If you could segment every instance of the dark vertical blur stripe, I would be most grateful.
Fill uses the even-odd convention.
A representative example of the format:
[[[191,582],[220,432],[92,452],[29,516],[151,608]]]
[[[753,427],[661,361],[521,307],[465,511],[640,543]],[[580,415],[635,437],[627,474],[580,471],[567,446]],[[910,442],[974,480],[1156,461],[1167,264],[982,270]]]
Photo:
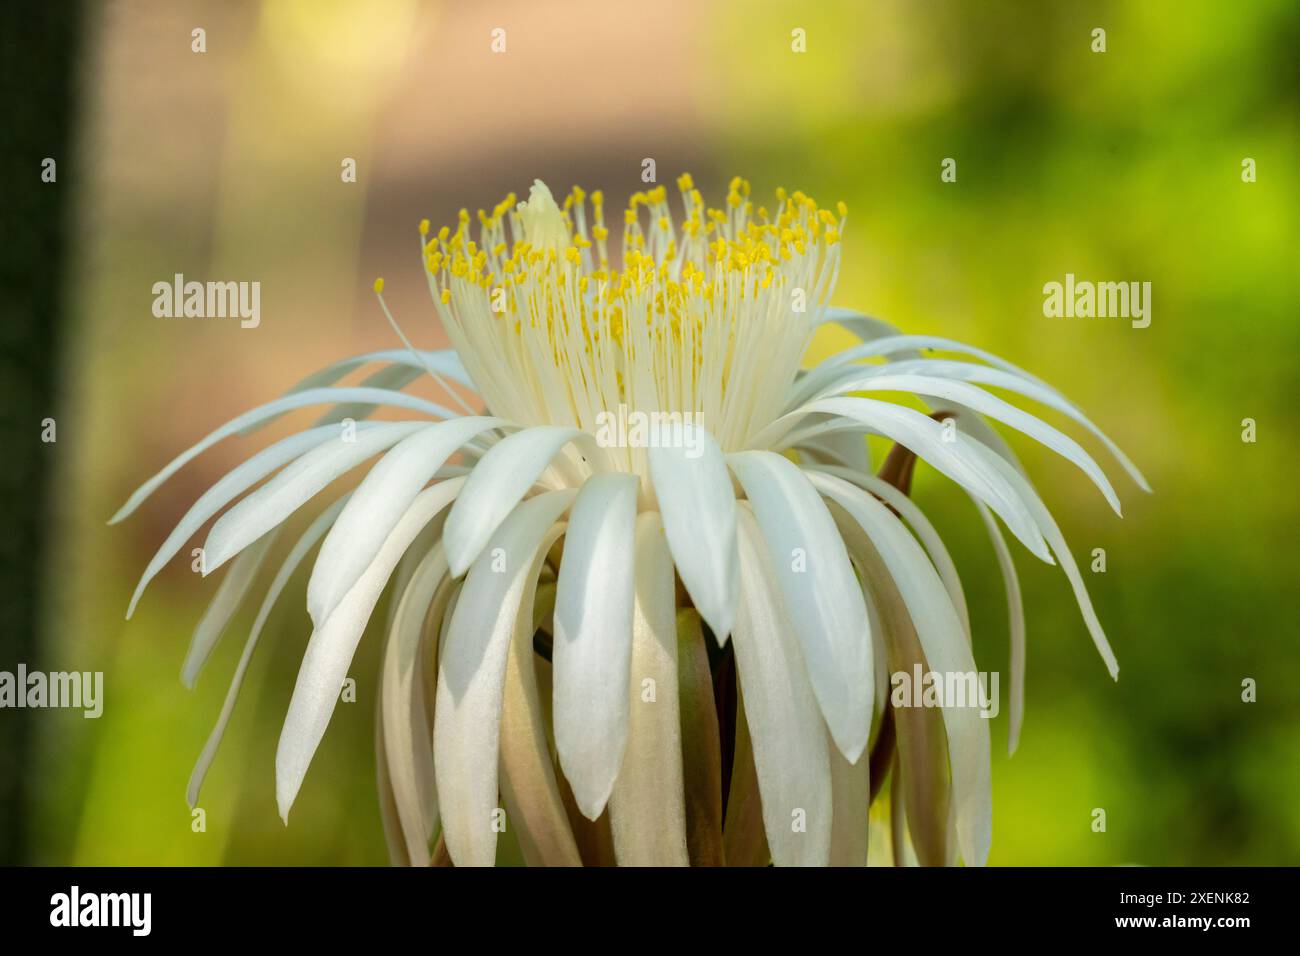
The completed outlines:
[[[0,238],[0,452],[0,670],[14,671],[19,661],[45,668],[37,648],[42,571],[48,543],[52,457],[60,445],[41,442],[41,421],[57,415],[55,373],[65,310],[68,220],[71,214],[75,77],[84,15],[81,3],[54,1],[6,4],[0,36],[0,79],[5,120],[0,126]],[[0,710],[0,864],[22,863],[27,859],[26,789],[33,724],[30,710]],[[48,156],[57,162],[56,184],[41,182],[42,162]],[[59,432],[64,443],[73,437]]]

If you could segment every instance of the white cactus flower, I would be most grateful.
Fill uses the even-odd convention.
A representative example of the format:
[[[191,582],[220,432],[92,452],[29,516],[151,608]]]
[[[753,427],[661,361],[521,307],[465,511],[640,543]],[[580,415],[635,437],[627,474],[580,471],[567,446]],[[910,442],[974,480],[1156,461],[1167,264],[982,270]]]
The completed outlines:
[[[612,265],[601,194],[574,190],[560,206],[539,180],[523,204],[510,197],[481,219],[476,242],[465,211],[456,230],[420,228],[429,290],[454,350],[385,350],[342,360],[212,433],[142,486],[112,520],[125,519],[172,474],[215,442],[311,404],[335,406],[317,425],[272,444],[223,477],[193,505],[143,573],[128,618],[147,583],[205,522],[223,510],[203,545],[205,575],[230,565],[184,661],[183,680],[192,683],[290,518],[350,471],[379,456],[355,490],[326,504],[286,555],[265,596],[221,715],[190,782],[194,803],[269,611],[299,564],[320,544],[306,595],[312,630],[275,759],[277,799],[286,821],[367,625],[384,591],[391,595],[377,732],[381,800],[396,862],[426,865],[433,856],[462,865],[493,864],[503,809],[528,863],[866,864],[869,805],[890,771],[896,861],[985,863],[991,841],[990,730],[971,702],[907,713],[889,703],[889,674],[924,665],[937,674],[976,673],[959,577],[939,535],[905,493],[916,458],[948,477],[976,503],[1006,580],[1012,635],[1011,748],[1022,723],[1024,621],[1013,562],[998,521],[1033,554],[1065,571],[1097,648],[1113,676],[1118,667],[1058,526],[989,419],[1024,433],[1077,465],[1119,513],[1119,499],[1094,459],[1070,437],[983,388],[989,386],[1045,405],[1093,433],[1144,490],[1141,473],[1080,411],[1047,384],[995,356],[944,338],[902,334],[879,320],[831,307],[846,213],[778,189],[771,211],[753,206],[748,183],[735,179],[722,209],[707,208],[688,175],[680,178],[682,216],[671,213],[663,186],[634,196],[624,218],[621,269]],[[803,372],[801,364],[817,327],[831,321],[851,330],[862,342]],[[466,413],[402,392],[427,372]],[[408,411],[411,421],[340,425],[380,405]],[[872,474],[865,435],[896,443],[883,473]],[[475,390],[487,411],[474,412],[447,383]],[[380,367],[357,387],[334,384],[368,364]],[[929,404],[934,416],[896,402],[900,397]],[[979,360],[924,358],[931,349]]]

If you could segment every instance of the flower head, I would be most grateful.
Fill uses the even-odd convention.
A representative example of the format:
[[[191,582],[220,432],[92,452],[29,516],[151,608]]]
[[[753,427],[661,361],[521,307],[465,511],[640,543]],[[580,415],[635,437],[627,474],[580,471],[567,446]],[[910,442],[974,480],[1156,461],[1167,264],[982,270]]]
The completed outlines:
[[[568,864],[613,858],[622,863],[865,863],[870,802],[889,778],[897,861],[984,863],[991,836],[987,699],[915,711],[890,700],[890,673],[976,674],[962,585],[941,538],[906,493],[918,458],[952,480],[976,505],[1006,580],[1012,634],[1011,748],[1022,722],[1023,610],[1004,527],[1032,553],[1066,572],[1096,646],[1113,675],[1118,668],[1059,528],[990,419],[1025,434],[1076,464],[1118,512],[1118,498],[1101,468],[1075,440],[984,388],[991,387],[1044,405],[1094,434],[1144,489],[1138,470],[1077,408],[1038,378],[986,352],[946,339],[905,334],[864,315],[831,308],[846,213],[779,189],[770,207],[755,206],[740,178],[715,210],[683,175],[677,217],[662,186],[633,196],[623,218],[619,260],[613,259],[602,194],[574,189],[560,204],[539,180],[524,203],[511,194],[474,228],[464,210],[455,229],[419,227],[430,291],[454,350],[427,352],[406,348],[351,357],[310,376],[281,398],[235,419],[183,454],[135,493],[113,520],[125,518],[170,475],[216,441],[308,404],[335,407],[313,427],[272,444],[224,477],[194,504],[148,566],[134,596],[206,521],[223,510],[203,545],[204,574],[231,565],[188,653],[182,677],[192,683],[290,517],[347,472],[379,456],[356,488],[325,506],[286,553],[263,602],[221,716],[190,782],[195,801],[268,613],[297,566],[319,545],[306,596],[313,627],[276,755],[277,799],[286,818],[329,721],[355,651],[382,593],[391,593],[377,732],[381,798],[397,861],[427,863],[431,838],[458,866],[493,862],[503,806],[529,863]],[[401,390],[426,372],[464,406],[448,379],[477,391],[487,410],[461,414]],[[862,343],[801,371],[815,328],[832,321],[854,332]],[[410,422],[353,422],[380,404],[416,413]],[[866,435],[895,443],[881,473],[872,472]],[[381,366],[358,386],[334,387],[346,374],[372,363]],[[901,395],[929,404],[932,416],[895,401]],[[979,361],[924,357],[932,349]]]

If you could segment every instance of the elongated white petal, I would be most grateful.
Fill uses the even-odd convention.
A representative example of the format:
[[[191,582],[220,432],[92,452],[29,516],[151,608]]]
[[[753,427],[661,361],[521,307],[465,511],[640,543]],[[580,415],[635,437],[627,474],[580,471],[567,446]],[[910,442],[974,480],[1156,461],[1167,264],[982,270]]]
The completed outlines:
[[[872,475],[854,472],[851,468],[833,466],[807,466],[809,470],[823,471],[858,485],[883,500],[900,515],[914,531],[930,557],[962,621],[965,631],[970,634],[970,625],[968,607],[956,566],[941,537],[918,506],[905,494],[889,483]]]
[[[845,309],[827,309],[821,321],[838,323],[864,341],[862,345],[836,353],[805,374],[792,390],[789,408],[800,405],[824,388],[830,388],[837,381],[853,376],[850,363],[873,357],[886,357],[891,363],[890,371],[914,370],[924,365],[931,373],[1013,390],[1057,409],[1093,433],[1105,446],[1142,490],[1151,492],[1150,485],[1137,467],[1109,437],[1083,415],[1080,409],[1042,379],[990,352],[950,339],[933,336],[905,335],[889,323]],[[920,349],[937,349],[975,357],[988,364],[983,366],[969,363],[922,359]],[[973,437],[1002,453],[1002,448],[978,428],[970,428]]]
[[[842,540],[824,503],[799,468],[787,459],[770,452],[744,452],[728,456],[728,463],[744,488],[766,540],[785,603],[801,643],[812,684],[837,746],[850,762],[856,762],[869,738],[874,683],[870,628],[864,601]]]
[[[863,345],[833,355],[805,374],[792,392],[787,407],[799,407],[822,386],[828,384],[845,371],[846,363],[871,355],[885,355],[891,360],[920,360],[921,354],[917,349],[926,345],[919,337],[903,336],[896,327],[882,320],[844,309],[830,309],[824,320],[836,323],[863,340]],[[949,402],[944,408],[957,414],[966,432],[972,437],[993,449],[1018,468],[1016,457],[997,432],[980,416],[958,404]],[[988,355],[988,360],[1003,369],[1019,375],[1045,388],[1050,386],[1026,372],[994,356]],[[974,355],[988,354],[962,345],[959,349]],[[899,342],[884,342],[896,337]]]
[[[377,601],[398,561],[424,526],[454,499],[464,479],[450,479],[425,490],[418,496],[385,541],[378,555],[329,618],[312,633],[301,665],[278,746],[276,758],[276,790],[280,815],[287,821],[287,815],[334,710],[358,644]]]
[[[201,787],[218,750],[239,695],[246,672],[270,613],[291,577],[305,556],[320,539],[346,503],[345,496],[320,513],[293,546],[271,582],[245,644],[219,715],[191,774],[187,789],[187,800],[192,810],[198,804]]]
[[[291,394],[253,409],[233,419],[175,458],[164,468],[135,491],[108,523],[114,524],[126,518],[173,474],[195,457],[221,440],[283,412],[313,405],[353,402],[375,405],[387,405],[424,413],[441,418],[455,418],[456,414],[432,402],[399,392],[370,388],[313,388]]]
[[[200,671],[250,590],[276,536],[276,531],[262,537],[245,551],[224,576],[194,633],[182,668],[181,677],[184,687],[192,688]]]
[[[271,472],[339,433],[336,426],[322,426],[289,436],[264,449],[225,475],[200,496],[160,547],[145,569],[132,597],[126,615],[130,619],[147,585],[175,555],[186,541],[210,518],[231,500]]]
[[[581,812],[589,819],[597,820],[604,808],[616,779],[627,741],[629,663],[632,651],[634,576],[633,557],[638,479],[630,474],[604,474],[591,477],[579,491],[570,516],[558,578],[554,614],[553,685],[554,732],[559,762]]]
[[[490,866],[495,860],[497,833],[493,818],[498,796],[498,762],[501,710],[508,650],[529,578],[536,578],[538,561],[563,530],[556,521],[574,499],[575,491],[565,490],[543,493],[520,504],[498,528],[488,547],[469,571],[454,609],[440,657],[434,727],[434,763],[444,840],[455,866]]]
[[[977,452],[1002,473],[1024,499],[1069,582],[1094,643],[1112,678],[1118,679],[1119,666],[1092,605],[1085,584],[1067,544],[1055,521],[1030,482],[1013,467],[993,451],[977,442],[971,442]]]
[[[867,341],[899,334],[898,329],[892,324],[880,319],[853,310],[837,307],[828,307],[823,312],[815,325],[837,324],[850,331],[860,339]]]
[[[359,387],[400,391],[422,375],[418,370],[403,366],[394,365],[382,368],[368,376],[359,383]],[[338,424],[349,418],[359,421],[368,418],[377,406],[358,403],[341,403],[333,406],[319,418],[317,424]],[[241,435],[249,434],[266,426],[271,421],[264,421],[240,432]]]
[[[539,688],[533,640],[539,615],[549,616],[550,610],[538,605],[548,600],[536,586],[536,578],[528,576],[506,663],[501,714],[500,747],[500,794],[527,866],[582,866],[582,859],[562,796],[548,739],[542,694]],[[551,610],[554,602],[554,584],[549,585]]]
[[[917,411],[890,403],[864,398],[831,398],[804,405],[803,412],[820,412],[839,415],[862,423],[910,449],[926,462],[989,505],[1006,523],[1019,540],[1033,553],[1046,563],[1052,563],[1051,554],[1038,527],[1015,489],[994,469],[969,447],[974,442],[958,429],[950,433],[940,423]],[[798,416],[801,412],[780,418],[776,425]]]
[[[317,626],[327,617],[375,556],[387,535],[416,496],[455,451],[482,433],[509,424],[500,418],[468,417],[428,425],[405,437],[381,458],[366,475],[323,543],[310,579],[307,596],[307,607],[312,620]]]
[[[992,513],[980,502],[974,501],[994,549],[1003,579],[1008,607],[1011,683],[1009,695],[1008,755],[1013,755],[1017,748],[1023,721],[1024,705],[1025,653],[1025,618],[1020,585],[1012,554]]]
[[[1118,497],[1104,473],[1092,457],[1074,441],[1050,425],[974,385],[920,374],[867,375],[845,384],[847,391],[899,391],[960,402],[976,412],[1010,425],[1070,461],[1083,471],[1101,492],[1117,515],[1122,513]]]
[[[919,358],[921,349],[937,349],[956,352],[978,358],[992,366],[1006,371],[1055,392],[1050,385],[1026,370],[989,352],[954,340],[936,336],[899,334],[890,336],[881,336],[856,347],[842,351],[828,358],[824,365],[830,366],[845,365],[866,358],[904,354],[910,359]]]
[[[424,698],[423,661],[426,616],[439,619],[450,596],[447,571],[445,556],[439,544],[426,553],[395,600],[397,605],[384,654],[380,712],[390,784],[407,852],[413,864],[422,866],[429,861],[428,842],[435,830],[437,814],[431,739]]]
[[[866,533],[907,606],[930,669],[941,674],[976,674],[976,666],[963,628],[937,574],[916,541],[892,513],[870,495],[837,477],[812,471],[807,475],[817,489],[845,509]],[[948,738],[958,834],[964,861],[969,865],[984,865],[991,840],[991,778],[988,724],[980,715],[978,706],[944,706],[943,717]]]
[[[733,647],[761,796],[761,811],[769,848],[775,865],[824,865],[829,861],[832,824],[832,798],[827,734],[792,624],[782,604],[781,591],[756,519],[746,506],[739,507],[737,514],[740,579],[740,598],[733,635]]]
[[[862,378],[886,375],[923,375],[992,386],[1020,394],[1063,414],[1097,437],[1143,491],[1151,492],[1149,484],[1138,468],[1113,440],[1059,392],[1025,373],[967,362],[935,359],[910,359],[876,367],[842,366],[834,369],[835,379],[816,391],[814,398],[858,390],[857,382]]]
[[[635,622],[632,635],[631,694],[624,683],[623,708],[630,708],[626,759],[609,800],[610,824],[617,862],[625,866],[690,866],[687,838],[677,660],[677,645],[674,568],[659,514],[652,512],[637,516],[635,523]]]
[[[311,450],[287,466],[264,485],[240,501],[219,518],[210,531],[204,545],[205,573],[211,573],[265,532],[281,523],[315,495],[347,471],[427,425],[422,422],[378,423],[356,433],[354,440],[345,442],[340,431],[335,439]]]
[[[554,426],[542,426],[522,430],[506,437],[490,448],[471,472],[463,492],[448,516],[443,538],[453,576],[458,577],[464,574],[503,519],[523,497],[565,446],[571,442],[577,443],[591,463],[603,457],[592,436],[577,429]]]
[[[693,442],[672,442],[673,446],[648,449],[649,469],[668,541],[678,573],[697,610],[709,626],[719,644],[725,643],[733,624],[738,591],[738,569],[735,534],[735,493],[720,449],[714,438],[701,428],[693,428]]]
[[[468,387],[474,386],[455,349],[433,350],[411,350],[402,348],[369,352],[337,361],[302,379],[290,390],[289,394],[333,384],[352,371],[369,363],[388,363],[409,368],[422,374],[429,368]]]

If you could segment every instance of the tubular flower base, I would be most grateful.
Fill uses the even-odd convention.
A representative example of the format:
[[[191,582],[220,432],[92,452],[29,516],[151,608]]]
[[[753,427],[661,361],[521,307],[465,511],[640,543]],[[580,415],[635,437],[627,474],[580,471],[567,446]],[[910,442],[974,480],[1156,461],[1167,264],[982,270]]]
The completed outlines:
[[[394,863],[491,865],[508,826],[529,864],[865,864],[874,831],[873,862],[983,865],[991,841],[990,738],[984,696],[938,695],[930,707],[899,696],[890,675],[937,675],[941,683],[977,674],[962,583],[940,536],[906,494],[917,459],[951,479],[975,504],[1005,579],[1011,629],[1010,749],[1022,726],[1024,617],[1006,530],[1035,556],[1065,571],[1093,641],[1113,676],[1119,669],[1058,526],[990,420],[1022,432],[1075,464],[1119,513],[1119,501],[1105,474],[1079,443],[984,387],[1042,404],[1092,433],[1144,490],[1140,472],[1075,406],[1042,381],[991,354],[944,338],[902,334],[879,320],[831,307],[846,213],[778,189],[770,212],[751,203],[748,183],[734,179],[722,209],[708,208],[686,175],[680,178],[682,216],[671,213],[663,186],[633,197],[622,222],[622,268],[612,266],[602,196],[575,189],[560,206],[543,183],[480,216],[475,240],[465,211],[454,231],[419,226],[427,283],[454,350],[415,351],[378,298],[406,348],[346,358],[215,431],[142,486],[112,520],[125,519],[175,471],[216,442],[306,406],[334,406],[315,426],[272,444],[226,475],[195,503],[149,564],[133,597],[219,511],[202,549],[204,575],[229,567],[187,653],[182,678],[191,684],[272,554],[280,555],[219,719],[189,783],[194,804],[271,608],[300,564],[315,550],[306,599],[313,627],[280,738],[275,769],[279,810],[286,819],[330,719],[356,649],[383,593],[390,594],[376,730],[380,801]],[[276,546],[284,523],[341,477],[375,458],[356,488],[324,505],[287,550]],[[843,325],[861,342],[806,371],[800,367],[818,325]],[[464,414],[402,391],[426,373]],[[866,435],[895,443],[880,475],[872,474]],[[405,410],[412,421],[363,421],[379,405]],[[357,386],[336,384],[364,366],[379,366]]]

